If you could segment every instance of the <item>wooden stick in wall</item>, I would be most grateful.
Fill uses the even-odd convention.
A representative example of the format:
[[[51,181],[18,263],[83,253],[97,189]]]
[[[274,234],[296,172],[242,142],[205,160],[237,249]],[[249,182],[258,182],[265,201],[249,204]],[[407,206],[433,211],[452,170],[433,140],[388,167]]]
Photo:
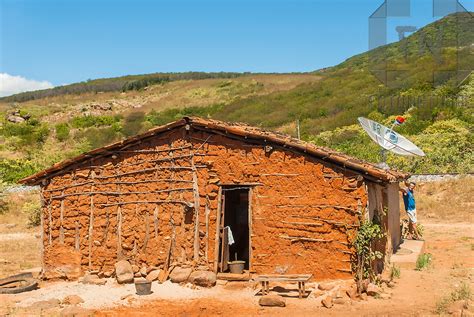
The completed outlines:
[[[117,258],[119,261],[122,257],[122,217],[121,206],[119,205],[117,209],[117,223],[118,221],[117,228]]]
[[[94,204],[93,195],[91,195],[90,198],[90,214],[89,225],[88,236],[89,240],[88,251],[89,251],[88,258],[88,262],[89,268],[91,271],[92,267],[92,246],[93,232],[94,212]],[[92,183],[91,188],[91,193],[93,190],[94,185]]]
[[[64,199],[61,199],[60,204],[60,234],[59,236],[60,244],[64,244],[64,229],[63,225],[64,213]],[[64,192],[61,193],[64,194]]]
[[[52,200],[50,196],[48,207],[48,219],[49,237],[49,244],[51,247],[52,243]]]
[[[205,259],[207,264],[209,260],[208,254],[209,242],[209,216],[210,212],[209,203],[209,199],[208,195],[206,195],[205,214]]]
[[[192,174],[193,180],[193,185],[194,207],[195,214],[194,233],[194,261],[198,262],[199,256],[199,245],[200,247],[199,238],[199,211],[200,207],[199,196],[199,190],[197,172],[194,163],[194,158],[191,158],[191,164],[193,168],[192,170],[193,176]]]
[[[154,226],[155,238],[158,238],[158,214],[159,210],[157,205],[154,210],[153,217]]]

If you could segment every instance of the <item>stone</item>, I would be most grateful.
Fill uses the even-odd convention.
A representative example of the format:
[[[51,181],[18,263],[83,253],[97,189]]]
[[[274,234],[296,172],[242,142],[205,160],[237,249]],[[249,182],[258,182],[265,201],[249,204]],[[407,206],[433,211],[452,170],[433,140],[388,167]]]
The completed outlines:
[[[329,283],[321,283],[318,285],[318,289],[325,291],[328,291],[334,288],[334,285]]]
[[[5,226],[9,229],[11,229],[17,227],[17,224],[13,223],[12,224],[8,224]]]
[[[132,267],[129,262],[125,260],[121,260],[115,264],[115,270],[116,278],[117,282],[121,284],[126,283],[132,283],[134,279],[134,275]]]
[[[369,284],[366,291],[368,296],[375,296],[380,294],[381,293],[381,289],[376,285],[372,283],[369,283]]]
[[[141,276],[146,277],[147,275],[147,268],[148,267],[144,266],[140,269],[139,273],[140,271]]]
[[[105,285],[107,280],[99,278],[97,275],[93,275],[89,273],[86,273],[80,280],[81,283],[86,284],[101,285]]]
[[[324,307],[327,308],[331,308],[333,305],[333,300],[332,296],[328,295],[324,296],[324,297],[321,302]]]
[[[77,306],[70,306],[65,308],[60,312],[60,316],[65,317],[81,317],[92,316],[94,315],[93,311]]]
[[[171,272],[169,276],[171,281],[174,283],[182,283],[187,281],[192,272],[192,268],[189,268],[175,267]]]
[[[190,275],[188,280],[192,283],[199,286],[206,287],[211,287],[216,285],[216,283],[217,277],[215,273],[210,271],[195,271],[190,274]]]
[[[139,272],[140,269],[139,268],[137,265],[133,264],[134,265],[131,265],[133,273],[135,273]]]
[[[390,288],[394,288],[395,287],[395,283],[393,281],[389,281],[391,282],[387,283],[387,286]]]
[[[62,304],[69,305],[76,305],[84,302],[84,301],[80,296],[76,295],[68,295],[70,296],[66,296],[62,301]]]
[[[333,300],[333,303],[339,305],[344,305],[348,303],[349,302],[348,299],[344,298],[337,298]]]
[[[366,301],[367,299],[368,301],[368,295],[365,293],[360,294],[359,296],[361,299]]]
[[[159,267],[153,266],[149,266],[148,268],[147,266],[147,272],[145,273],[149,274],[151,271],[158,270],[159,270]]]
[[[134,277],[137,278],[143,277],[142,276],[140,272],[136,272],[135,274],[134,272]]]
[[[355,287],[351,287],[350,289],[346,290],[346,293],[348,297],[352,299],[356,299],[358,295],[357,289],[356,285]]]
[[[40,310],[44,310],[54,308],[56,308],[60,306],[60,300],[58,299],[49,299],[51,300],[46,300],[40,301],[33,303],[32,308]]]
[[[105,278],[108,278],[112,276],[114,272],[115,271],[110,270],[108,271],[104,271],[103,274]]]
[[[385,293],[383,293],[379,295],[379,298],[385,300],[391,299],[391,294]]]
[[[146,276],[146,280],[150,281],[154,281],[157,280],[160,274],[161,270],[157,269],[159,270],[153,270],[149,272]]]
[[[264,295],[266,296],[262,296],[259,300],[259,305],[261,306],[280,307],[284,307],[286,306],[286,302],[284,298],[280,296],[276,295]]]
[[[95,241],[93,242],[95,246],[101,246],[101,242],[97,240],[93,240]]]
[[[14,115],[9,115],[7,118],[8,121],[14,123],[21,123],[25,121],[26,120],[22,117]]]

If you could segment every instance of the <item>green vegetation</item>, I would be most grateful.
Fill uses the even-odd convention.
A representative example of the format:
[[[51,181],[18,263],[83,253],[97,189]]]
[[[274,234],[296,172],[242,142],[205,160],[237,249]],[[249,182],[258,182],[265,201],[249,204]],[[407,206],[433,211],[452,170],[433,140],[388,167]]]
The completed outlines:
[[[70,129],[68,124],[66,123],[60,123],[55,126],[56,136],[57,139],[62,142],[68,139],[70,133]]]
[[[22,208],[22,212],[27,214],[28,216],[28,226],[32,227],[40,225],[41,221],[41,206],[39,201],[28,201],[23,204]]]
[[[373,270],[373,262],[378,259],[382,258],[382,253],[373,249],[375,242],[384,237],[384,235],[379,224],[368,221],[364,221],[357,232],[355,239],[353,242],[356,252],[357,257],[354,265],[357,279],[360,283],[364,279],[369,279],[373,282],[375,279],[375,274]]]
[[[418,256],[416,264],[416,270],[420,271],[429,267],[432,261],[432,255],[429,253],[423,253]]]

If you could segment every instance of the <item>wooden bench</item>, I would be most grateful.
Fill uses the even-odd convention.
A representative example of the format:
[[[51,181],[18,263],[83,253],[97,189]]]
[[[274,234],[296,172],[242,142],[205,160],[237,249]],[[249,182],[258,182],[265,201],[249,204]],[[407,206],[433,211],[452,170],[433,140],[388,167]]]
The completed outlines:
[[[276,274],[270,275],[259,275],[255,280],[261,283],[262,287],[262,295],[265,295],[269,293],[269,281],[276,282],[297,282],[298,286],[299,298],[302,298],[305,293],[305,283],[309,281],[313,274],[284,274],[280,275]]]

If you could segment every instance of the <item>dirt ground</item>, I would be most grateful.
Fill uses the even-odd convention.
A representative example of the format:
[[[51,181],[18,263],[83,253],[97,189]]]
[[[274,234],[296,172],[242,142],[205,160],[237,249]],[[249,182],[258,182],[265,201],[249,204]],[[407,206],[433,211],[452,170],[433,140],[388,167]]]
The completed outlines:
[[[0,315],[48,315],[72,314],[71,307],[62,305],[58,301],[48,306],[43,303],[52,297],[61,300],[66,296],[77,294],[86,301],[77,307],[88,309],[75,312],[86,312],[99,316],[143,316],[150,315],[173,316],[203,316],[222,315],[261,316],[348,316],[429,316],[438,314],[442,303],[449,299],[452,293],[462,288],[474,291],[474,224],[472,220],[472,196],[464,196],[461,203],[457,197],[448,193],[463,187],[468,192],[472,181],[460,181],[439,185],[420,185],[418,194],[420,222],[424,225],[425,252],[432,254],[432,262],[426,269],[418,271],[413,268],[402,268],[394,288],[385,288],[384,299],[370,297],[366,300],[348,301],[344,304],[338,304],[330,309],[322,307],[314,284],[310,287],[311,293],[306,299],[298,299],[295,285],[270,285],[272,290],[286,298],[286,308],[263,308],[258,305],[259,290],[248,283],[232,282],[209,289],[194,290],[187,286],[181,286],[169,283],[153,286],[154,293],[148,297],[133,295],[133,285],[121,286],[112,292],[107,286],[91,286],[92,296],[79,284],[45,283],[40,290],[17,295],[0,295]],[[5,218],[0,218],[0,259],[8,260],[10,264],[0,264],[0,278],[13,272],[5,268],[26,268],[39,262],[38,250],[39,244],[31,243],[38,240],[33,229],[25,229],[21,224],[13,228],[6,229]],[[95,299],[95,297],[113,296],[108,305]],[[467,315],[474,315],[474,304],[472,300]],[[438,201],[425,208],[421,202]],[[435,200],[436,196],[443,194],[444,200]],[[455,214],[446,210],[453,210],[457,206],[459,211]],[[13,245],[23,247],[15,253]],[[21,233],[15,235],[15,230]]]

